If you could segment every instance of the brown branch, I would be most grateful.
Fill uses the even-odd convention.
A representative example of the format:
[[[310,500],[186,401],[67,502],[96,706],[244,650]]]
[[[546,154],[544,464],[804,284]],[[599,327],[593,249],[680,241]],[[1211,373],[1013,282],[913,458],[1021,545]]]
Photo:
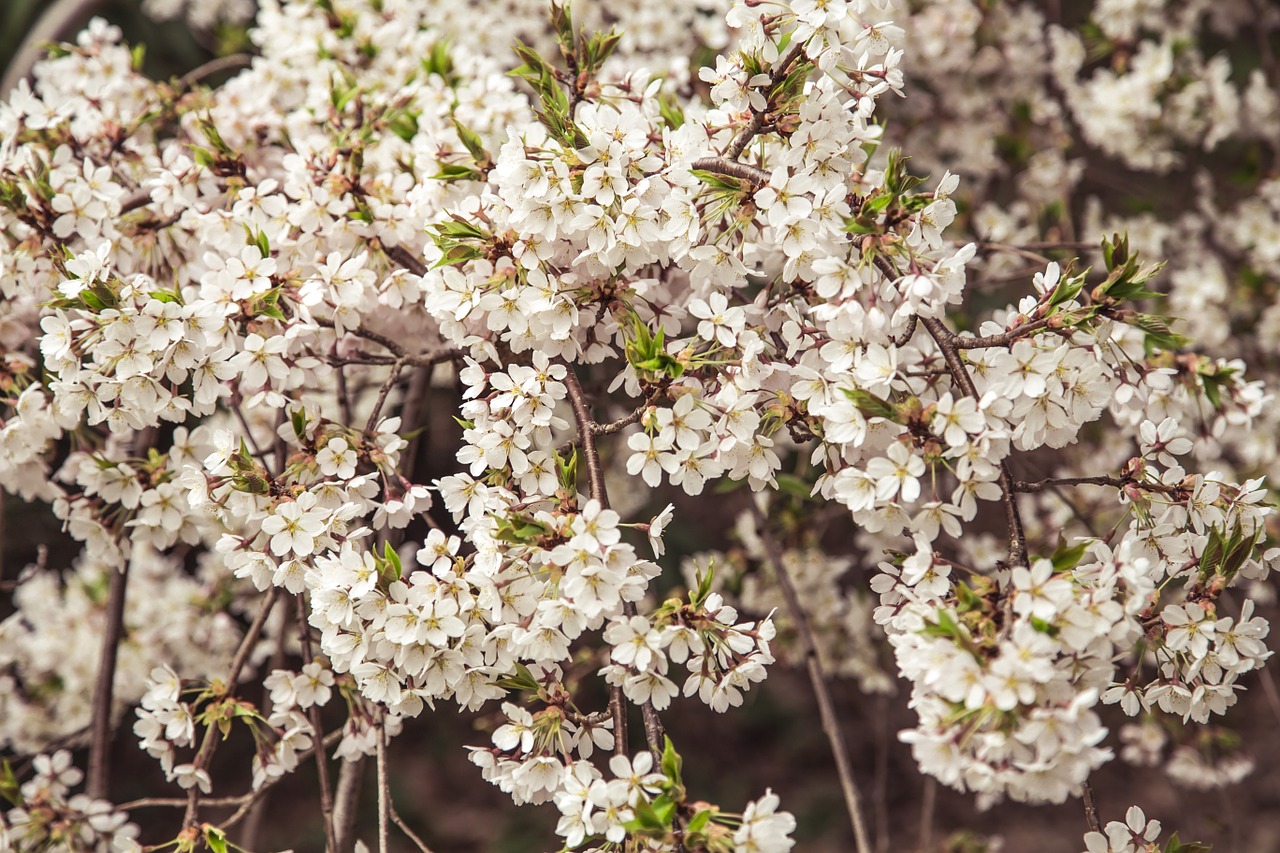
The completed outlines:
[[[377,727],[376,756],[376,766],[377,784],[379,853],[388,853],[388,820],[390,796],[386,762],[385,731],[380,718]]]
[[[238,684],[240,674],[277,599],[278,588],[273,586],[268,592],[253,621],[242,640],[230,666],[223,690],[223,696],[229,697],[233,694]],[[219,730],[215,722],[209,722],[206,733],[193,763],[196,771],[207,770],[218,742],[216,735]],[[187,806],[183,821],[183,827],[192,826],[197,818],[201,793],[198,781],[192,785],[188,795]]]
[[[578,427],[579,442],[582,448],[587,471],[591,496],[601,504],[602,508],[608,508],[608,498],[596,443],[589,403],[572,364],[562,360],[562,364],[566,369],[565,385]]]
[[[1109,476],[1095,476],[1093,477],[1056,478],[1049,478],[1038,481],[1015,481],[1014,486],[1015,491],[1023,493],[1037,493],[1052,489],[1057,486],[1092,485],[1109,486],[1122,489],[1128,482],[1120,478]]]
[[[763,127],[767,110],[762,112],[752,109],[752,117],[748,124],[732,141],[724,156],[729,161],[737,161],[747,146]],[[789,72],[790,67],[803,51],[804,43],[799,41],[790,47],[789,51],[773,65],[770,76],[769,88],[771,88],[784,79]]]
[[[600,423],[592,422],[590,428],[594,435],[607,435],[615,433],[630,425],[638,422],[651,403],[646,401],[627,415],[617,420],[607,423]]]
[[[117,810],[126,812],[141,808],[172,807],[185,807],[187,803],[187,798],[162,798],[152,797],[139,799],[118,804],[113,807]],[[256,796],[258,792],[251,792],[246,794],[236,796],[215,798],[206,798],[201,801],[203,805],[214,808],[221,807],[239,806]]]
[[[382,245],[382,250],[387,257],[399,263],[401,267],[420,277],[425,276],[428,270],[424,262],[411,254],[401,246],[390,246]]]
[[[1007,460],[1001,460],[999,482],[1002,492],[1002,500],[1007,518],[1009,541],[1009,561],[1011,566],[1025,565],[1027,550],[1021,517],[1017,506],[1015,485]],[[920,318],[941,351],[954,381],[962,388],[966,395],[978,400],[980,396],[956,345],[957,336],[938,319]]]
[[[333,801],[326,753],[322,748],[315,751],[321,800],[322,817],[327,849],[331,853],[338,853],[333,825]],[[303,592],[295,595],[295,610],[299,639],[304,666],[312,664],[314,660],[310,630]],[[323,731],[319,705],[313,702],[307,712],[314,733],[317,737]]]
[[[955,347],[959,350],[1006,347],[1021,338],[1026,337],[1047,327],[1050,321],[1047,316],[1018,326],[1005,332],[983,337],[978,337],[966,335],[952,335]]]
[[[752,499],[750,505],[774,575],[792,618],[806,663],[810,682],[816,698],[822,723],[836,766],[858,853],[871,853],[856,783],[840,723],[827,684],[809,621],[784,562],[783,555],[779,544],[768,527],[768,521],[760,509]]]
[[[219,826],[224,829],[231,828],[242,820],[250,811],[256,802],[274,786],[290,775],[285,774],[277,777],[269,777],[258,790],[247,793],[238,798],[225,798],[242,800],[242,804],[238,810],[225,821],[220,822]],[[341,728],[328,734],[317,744],[298,754],[300,764],[310,757],[316,750],[325,750],[337,743],[344,736]],[[201,802],[216,804],[214,799]]]
[[[177,84],[179,89],[186,90],[208,78],[223,72],[244,70],[252,66],[253,56],[241,53],[213,59],[195,68],[178,79]]]
[[[376,428],[383,408],[391,390],[399,380],[404,366],[404,360],[397,360],[392,366],[389,375],[380,388],[379,393],[365,427],[365,434],[373,434]]]
[[[591,496],[605,509],[609,506],[602,468],[595,439],[597,426],[593,420],[590,411],[590,406],[580,381],[572,365],[566,361],[560,360],[566,368],[565,384],[578,427],[578,434],[587,470]],[[665,732],[659,716],[651,701],[645,701],[641,707],[648,746],[657,759],[663,751]],[[621,690],[611,691],[611,711],[615,726],[615,751],[619,749],[618,743],[622,742],[622,748],[626,749],[625,713]],[[635,602],[623,601],[623,612],[628,618],[637,614]],[[623,729],[617,729],[620,722]]]
[[[124,632],[124,615],[128,574],[128,562],[118,570],[111,570],[102,647],[93,698],[90,751],[86,792],[91,799],[103,799],[107,797],[109,786],[110,749],[112,740],[111,719],[114,696],[114,680],[118,657],[118,648]]]
[[[399,814],[394,805],[389,799],[389,811],[391,820],[414,844],[422,853],[433,853],[426,844],[407,824]]]
[[[1081,784],[1082,796],[1086,819],[1091,830],[1100,833],[1103,831],[1101,822],[1091,786],[1087,780]]]
[[[335,795],[334,818],[335,832],[339,851],[352,850],[355,821],[366,756],[360,755],[354,759],[344,759],[340,769]]]
[[[431,366],[455,359],[462,354],[458,349],[446,348],[430,352],[412,353],[391,338],[363,327],[344,329],[345,334],[355,335],[378,344],[396,355],[400,361],[407,365],[423,367]],[[312,318],[316,325],[335,330],[335,322],[330,318],[316,316]]]
[[[908,343],[913,338],[918,326],[919,316],[913,313],[909,318],[907,327],[900,336],[891,338],[891,342],[896,346],[903,346]]]
[[[933,853],[934,849],[933,842],[934,816],[936,805],[937,781],[935,777],[925,776],[920,816],[919,843],[918,848],[921,853]]]
[[[763,186],[768,184],[772,176],[771,173],[757,167],[720,157],[703,157],[690,164],[693,169],[717,173]]]

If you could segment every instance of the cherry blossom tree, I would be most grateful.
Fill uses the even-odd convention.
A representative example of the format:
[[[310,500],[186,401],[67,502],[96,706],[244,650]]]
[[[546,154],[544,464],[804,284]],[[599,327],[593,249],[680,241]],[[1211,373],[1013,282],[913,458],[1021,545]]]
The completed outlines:
[[[56,518],[80,552],[67,566],[42,557],[5,583],[14,611],[0,626],[0,748],[21,761],[0,777],[0,846],[21,850],[241,849],[240,823],[262,794],[293,772],[315,772],[327,850],[389,849],[392,826],[428,849],[391,803],[392,743],[409,717],[486,709],[498,719],[486,741],[456,747],[512,801],[557,812],[556,845],[575,850],[789,851],[798,822],[762,777],[750,802],[711,803],[683,777],[700,750],[666,735],[663,712],[702,705],[729,721],[777,665],[804,669],[817,700],[858,853],[872,850],[859,777],[828,682],[846,677],[911,709],[904,731],[921,773],[987,804],[1084,802],[1086,851],[1194,850],[1130,802],[1095,803],[1089,777],[1116,756],[1212,787],[1249,773],[1246,755],[1184,748],[1226,715],[1265,660],[1277,524],[1266,479],[1277,474],[1277,411],[1268,385],[1280,361],[1279,75],[1269,48],[1280,14],[1266,4],[1098,0],[1085,23],[1027,3],[836,0],[469,4],[398,0],[260,0],[250,32],[255,51],[165,82],[148,78],[118,29],[101,19],[33,66],[0,105],[0,482],[7,493]],[[155,758],[173,789],[131,804],[113,797],[111,745],[125,739]],[[1195,192],[1160,213],[1123,214],[1123,184],[1184,169]],[[665,535],[714,515],[734,521],[733,552],[667,553]],[[349,820],[363,756],[376,764],[378,837],[357,841]],[[252,14],[247,3],[149,3],[150,12],[208,23]],[[254,744],[237,789],[214,791],[212,769],[224,739]],[[1204,46],[1258,32],[1254,70]],[[168,836],[143,837],[130,814],[164,806],[176,813]],[[458,440],[432,433],[432,413],[448,405]],[[1224,148],[1255,165],[1231,176]]]

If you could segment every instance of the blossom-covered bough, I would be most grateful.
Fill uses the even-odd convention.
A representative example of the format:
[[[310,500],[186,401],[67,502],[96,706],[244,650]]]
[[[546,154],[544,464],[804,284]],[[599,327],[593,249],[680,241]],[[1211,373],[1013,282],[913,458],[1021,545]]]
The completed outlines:
[[[903,66],[941,51],[938,20],[883,0],[616,5],[617,30],[595,30],[560,6],[512,2],[500,27],[475,27],[475,8],[410,0],[270,0],[257,12],[252,63],[221,86],[147,80],[117,31],[100,21],[42,63],[0,104],[0,481],[11,495],[48,506],[82,550],[70,568],[37,563],[12,583],[15,611],[0,627],[0,747],[34,759],[26,778],[6,775],[0,835],[17,849],[230,848],[257,796],[300,767],[315,763],[328,849],[351,850],[352,773],[375,756],[381,850],[393,821],[426,850],[389,801],[388,745],[408,716],[487,707],[502,717],[488,744],[468,748],[481,773],[518,803],[550,803],[567,849],[787,851],[796,822],[769,790],[748,804],[710,804],[681,777],[698,752],[666,737],[661,714],[676,702],[735,709],[780,657],[807,668],[831,744],[859,853],[871,847],[828,678],[850,675],[867,691],[892,691],[884,638],[918,721],[904,733],[923,772],[986,803],[1087,801],[1090,852],[1152,849],[1161,828],[1135,808],[1103,830],[1087,781],[1114,753],[1099,711],[1206,724],[1236,703],[1241,677],[1265,662],[1267,623],[1253,611],[1276,537],[1262,476],[1275,462],[1271,398],[1201,315],[1181,325],[1157,310],[1201,310],[1205,258],[1164,276],[1117,232],[1081,263],[1067,257],[1098,245],[1059,228],[1053,241],[1032,234],[1054,181],[1071,185],[1079,166],[1062,158],[1013,176],[1014,204],[972,208],[946,161],[985,114],[938,70],[921,69],[921,99],[949,105],[936,123],[915,113]],[[1075,135],[1134,168],[1171,168],[1186,131],[1176,109],[1148,120],[1166,146],[1133,148],[1080,104],[1138,75],[1084,79],[1073,35],[1021,10],[957,23],[1034,36],[1039,79],[989,97],[1049,111],[1037,127]],[[108,747],[128,728],[185,795],[132,806],[175,805],[174,835],[143,840],[111,797]],[[663,534],[734,483],[740,548],[666,564]],[[256,744],[240,790],[213,792],[210,770],[227,736]],[[1239,219],[1224,229],[1264,279],[1278,262]],[[980,274],[1031,284],[1005,305],[972,284]],[[994,181],[990,147],[974,142],[956,168]],[[442,447],[430,411],[455,403],[460,443]],[[856,535],[838,546],[802,518],[851,519]],[[903,138],[942,176],[924,183],[890,143]],[[963,207],[983,240],[958,244],[944,236]],[[649,492],[670,486],[687,496],[651,519]],[[869,591],[840,582],[853,564],[874,572]],[[1226,98],[1222,73],[1206,71],[1210,92],[1168,98]],[[60,745],[87,746],[87,775],[74,767]],[[1127,225],[1086,211],[1091,234]],[[1140,121],[1119,105],[1103,117],[1125,127]],[[419,478],[424,452],[448,475]],[[1274,189],[1241,204],[1273,210]],[[60,654],[67,645],[100,650],[94,659]]]

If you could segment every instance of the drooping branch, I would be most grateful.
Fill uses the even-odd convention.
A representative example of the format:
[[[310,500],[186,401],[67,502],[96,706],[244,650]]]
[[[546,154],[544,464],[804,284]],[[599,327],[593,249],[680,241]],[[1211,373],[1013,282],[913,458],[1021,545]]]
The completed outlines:
[[[598,425],[594,422],[586,395],[572,365],[566,361],[560,361],[566,369],[565,385],[578,427],[578,434],[588,475],[590,494],[604,509],[609,506],[602,467],[596,443]],[[659,716],[651,701],[645,701],[641,707],[648,746],[658,757],[662,754],[665,732]],[[620,741],[625,749],[626,740],[624,700],[620,686],[614,685],[611,690],[610,709],[615,725],[615,750]],[[634,602],[623,601],[623,612],[629,617],[638,614]]]
[[[123,636],[128,567],[128,562],[118,570],[112,570],[109,585],[103,642],[93,696],[90,751],[86,792],[91,799],[105,799],[109,791],[109,755],[111,743],[111,717],[114,700],[114,682],[120,642]]]
[[[223,695],[229,697],[233,695],[238,685],[240,674],[248,660],[251,651],[277,600],[278,588],[273,586],[268,592],[252,623],[246,632],[232,660],[223,689]],[[218,742],[218,728],[212,721],[208,726],[204,738],[193,762],[195,772],[206,771],[211,761]],[[183,827],[192,826],[197,818],[201,792],[198,780],[190,789],[183,821]]]
[[[321,799],[321,810],[327,850],[331,853],[338,853],[333,825],[333,801],[329,775],[327,755],[324,749],[319,749],[315,752]],[[298,633],[304,666],[310,666],[314,660],[308,615],[303,593],[299,593],[295,598],[295,609]],[[319,705],[313,702],[308,710],[309,721],[317,738],[322,730]]]
[[[1024,531],[1016,497],[1016,486],[1006,459],[1000,462],[999,483],[1008,526],[1009,546],[1009,563],[1013,566],[1025,565],[1027,550]],[[921,321],[941,351],[953,379],[966,395],[976,400],[981,397],[956,346],[956,336],[938,318],[922,317]]]
[[[1081,785],[1082,793],[1082,797],[1087,823],[1092,831],[1102,833],[1102,825],[1092,789],[1090,783],[1086,780]]]
[[[388,826],[390,794],[386,760],[386,737],[381,718],[377,722],[376,761],[378,818],[378,847],[379,853],[388,853]]]
[[[785,564],[781,548],[768,526],[768,521],[753,499],[750,504],[772,570],[793,621],[805,660],[809,679],[816,698],[822,723],[836,766],[858,853],[871,853],[857,786],[844,737],[818,653],[808,616],[800,600]]]

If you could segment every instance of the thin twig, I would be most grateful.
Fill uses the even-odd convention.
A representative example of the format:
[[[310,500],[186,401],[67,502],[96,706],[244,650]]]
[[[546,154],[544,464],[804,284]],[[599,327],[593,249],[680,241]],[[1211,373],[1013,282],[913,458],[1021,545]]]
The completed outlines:
[[[762,186],[767,185],[772,177],[771,173],[757,167],[721,157],[703,157],[690,164],[693,169],[721,174]]]
[[[392,366],[389,375],[380,388],[379,394],[371,411],[365,429],[365,433],[372,435],[376,429],[383,408],[391,390],[399,380],[404,364],[404,360],[397,360]]]
[[[224,72],[244,70],[251,67],[253,56],[241,53],[213,59],[201,65],[182,76],[177,82],[178,87],[183,90],[189,89],[207,78]]]
[[[407,824],[399,814],[394,805],[394,803],[389,801],[389,811],[391,819],[397,827],[402,830],[422,853],[433,853],[426,844]]]
[[[1091,477],[1056,478],[1049,478],[1038,481],[1016,481],[1014,487],[1016,491],[1024,493],[1036,493],[1052,489],[1057,486],[1092,485],[1109,486],[1117,488],[1121,488],[1126,485],[1126,481],[1116,477],[1108,476],[1093,476]]]
[[[736,161],[764,125],[765,111],[757,111],[753,109],[751,121],[734,139],[724,154],[728,161]],[[805,42],[797,40],[785,55],[772,65],[769,86],[771,88],[784,79],[793,63],[802,53]]]
[[[86,792],[91,799],[103,799],[107,797],[109,786],[110,749],[112,740],[111,719],[114,696],[114,681],[118,657],[118,648],[123,635],[125,602],[128,579],[128,561],[118,570],[111,570],[102,647],[93,696],[90,751]]]
[[[233,695],[238,684],[240,674],[277,599],[278,588],[273,586],[268,592],[258,612],[243,638],[231,663],[225,683],[223,695],[227,697]],[[219,727],[211,721],[193,763],[196,771],[207,770],[218,742],[216,735]],[[183,820],[183,827],[192,826],[197,818],[201,793],[198,781],[189,791],[186,810]]]
[[[425,367],[431,366],[458,358],[462,354],[459,350],[447,347],[440,350],[429,352],[412,353],[391,338],[363,327],[344,329],[345,334],[354,335],[379,344],[397,356],[406,365]],[[314,323],[319,326],[336,330],[335,323],[330,317],[312,317]]]
[[[377,730],[377,751],[376,756],[378,811],[379,853],[387,853],[388,843],[389,785],[387,773],[385,746],[385,731],[379,719]]]
[[[172,807],[177,808],[186,806],[188,798],[169,798],[151,797],[124,802],[113,807],[119,811],[130,811],[142,808]],[[241,795],[228,797],[210,798],[203,798],[202,805],[212,808],[238,806],[254,798],[258,792],[251,792]]]
[[[1016,488],[1007,460],[1001,460],[999,482],[1008,525],[1009,541],[1009,562],[1011,566],[1025,565],[1027,550],[1022,521],[1017,505]],[[978,401],[980,396],[956,345],[957,336],[936,318],[927,317],[920,319],[941,351],[954,380],[967,395]]]
[[[333,801],[326,753],[322,748],[315,753],[320,788],[322,817],[328,853],[338,853],[333,826]],[[295,596],[296,621],[304,666],[310,666],[314,660],[310,630],[303,592]],[[310,722],[313,730],[317,735],[323,731],[319,705],[313,702],[308,710]]]
[[[597,426],[590,413],[590,406],[580,381],[572,365],[562,360],[566,370],[565,385],[578,427],[578,434],[588,475],[591,496],[605,509],[609,506],[607,491],[595,439]],[[658,757],[663,751],[665,731],[658,713],[650,700],[640,705],[649,749]],[[616,692],[611,697],[611,710],[615,724],[615,750],[619,739],[626,744],[625,717],[625,708],[614,701],[622,697]],[[623,613],[629,617],[637,614],[635,602],[623,601]],[[623,729],[616,730],[620,723]]]
[[[230,817],[219,824],[220,828],[227,829],[232,827],[241,821],[250,811],[256,802],[274,786],[287,777],[289,773],[279,776],[267,778],[259,789],[236,798],[224,798],[230,800],[240,799],[242,803],[239,809]],[[337,743],[343,736],[343,729],[338,729],[329,733],[316,745],[298,754],[299,764],[305,761],[317,750],[325,750]],[[208,800],[201,803],[218,804],[218,800]]]
[[[807,614],[802,605],[785,564],[780,546],[770,530],[767,520],[757,504],[751,499],[750,505],[774,575],[792,618],[800,645],[806,661],[809,678],[816,697],[822,723],[833,756],[851,823],[858,853],[871,853],[856,783],[840,723],[828,688]]]
[[[918,327],[919,315],[913,313],[909,318],[907,327],[900,336],[891,338],[891,342],[896,346],[904,346],[913,338]]]
[[[965,335],[953,335],[955,347],[960,350],[1005,347],[1022,338],[1027,337],[1047,327],[1051,318],[1045,317],[1021,325],[1002,333],[981,337]]]
[[[591,429],[596,436],[613,434],[639,421],[651,403],[647,401],[627,415],[609,423],[601,423],[591,422]]]
[[[411,254],[401,246],[389,246],[383,245],[382,250],[388,257],[400,264],[403,268],[420,277],[424,276],[428,270],[424,262]]]
[[[1086,780],[1081,784],[1082,796],[1086,819],[1091,830],[1100,833],[1102,832],[1102,826],[1092,789],[1090,783]]]
[[[920,819],[920,834],[919,847],[920,853],[933,853],[934,846],[933,842],[934,816],[936,805],[937,783],[936,778],[927,775],[924,779]]]

